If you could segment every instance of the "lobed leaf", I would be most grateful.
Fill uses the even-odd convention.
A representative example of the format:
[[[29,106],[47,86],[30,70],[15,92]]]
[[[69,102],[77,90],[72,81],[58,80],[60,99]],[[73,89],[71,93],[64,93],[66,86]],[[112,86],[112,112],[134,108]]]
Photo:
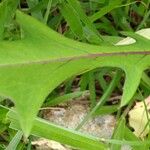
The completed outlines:
[[[80,74],[96,68],[105,66],[116,67],[120,68],[124,70],[126,74],[126,80],[121,105],[122,107],[128,103],[135,92],[140,82],[140,79],[143,71],[150,66],[150,40],[144,38],[133,33],[129,35],[133,37],[138,41],[136,43],[129,45],[124,46],[104,44],[100,46],[91,45],[78,42],[66,38],[53,31],[35,19],[17,10],[16,16],[16,20],[21,27],[24,33],[24,37],[20,40],[12,41],[0,41],[0,55],[1,53],[0,62],[0,95],[5,97],[9,97],[15,103],[15,107],[17,112],[21,127],[25,135],[28,136],[32,128],[33,121],[39,109],[47,95],[62,82],[72,76]],[[139,38],[144,40],[140,41]]]

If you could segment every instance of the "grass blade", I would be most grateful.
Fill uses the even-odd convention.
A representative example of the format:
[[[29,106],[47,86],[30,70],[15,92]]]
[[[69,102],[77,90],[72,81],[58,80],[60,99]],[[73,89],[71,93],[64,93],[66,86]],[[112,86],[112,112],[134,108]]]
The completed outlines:
[[[125,119],[123,118],[122,117],[119,121],[114,133],[113,138],[113,139],[118,140],[122,140],[124,136],[125,123]],[[112,144],[111,146],[111,150],[120,150],[121,149],[121,145]]]
[[[59,104],[70,100],[74,98],[77,98],[81,96],[86,94],[87,92],[88,91],[79,92],[81,91],[77,92],[66,94],[62,96],[57,97],[51,100],[47,100],[49,101],[43,105],[46,106],[55,106]]]
[[[15,150],[17,147],[23,135],[23,132],[22,131],[18,131],[14,137],[9,144],[5,150]]]

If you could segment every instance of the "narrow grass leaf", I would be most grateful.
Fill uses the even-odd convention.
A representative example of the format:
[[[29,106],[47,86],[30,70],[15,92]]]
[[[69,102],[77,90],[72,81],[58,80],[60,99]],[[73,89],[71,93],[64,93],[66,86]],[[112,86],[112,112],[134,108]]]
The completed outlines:
[[[15,150],[17,147],[23,135],[23,132],[22,131],[18,131],[14,137],[10,142],[8,146],[7,146],[5,150]]]
[[[83,96],[86,95],[87,91],[80,92],[79,90],[79,92],[75,92],[63,95],[64,96],[60,96],[50,100],[46,100],[49,101],[43,105],[46,106],[55,106],[61,103],[67,102],[75,98],[77,98],[83,95]]]
[[[114,134],[112,138],[112,139],[119,140],[123,140],[125,132],[124,128],[125,130],[125,119],[123,118],[121,118],[118,123],[116,128],[114,132]],[[111,144],[110,148],[111,147],[110,149],[113,150],[120,150],[121,149],[121,145]]]

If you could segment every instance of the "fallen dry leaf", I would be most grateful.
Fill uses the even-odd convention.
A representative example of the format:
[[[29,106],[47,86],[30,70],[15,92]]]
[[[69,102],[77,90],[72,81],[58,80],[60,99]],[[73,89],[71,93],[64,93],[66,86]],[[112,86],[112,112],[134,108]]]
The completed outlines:
[[[70,150],[70,149],[65,147],[59,143],[54,141],[41,138],[36,141],[33,141],[32,144],[33,145],[35,146],[37,150]]]
[[[148,116],[150,116],[149,109],[150,111],[150,96],[146,99],[145,100],[146,108],[145,108],[143,100],[142,102],[137,102],[135,106],[134,106],[132,110],[129,111],[129,124],[134,130],[134,134],[138,137],[144,138],[149,132],[149,126],[147,125],[148,121],[148,118],[146,114],[146,110],[147,108],[148,113]]]

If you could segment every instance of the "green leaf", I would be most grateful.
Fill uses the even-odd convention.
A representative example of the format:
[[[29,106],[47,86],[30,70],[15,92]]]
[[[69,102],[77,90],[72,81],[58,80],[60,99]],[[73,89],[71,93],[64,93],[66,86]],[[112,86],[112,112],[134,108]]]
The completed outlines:
[[[8,146],[7,146],[5,150],[10,150],[14,149],[15,150],[17,147],[23,135],[22,131],[18,131],[14,137],[10,142]]]
[[[118,140],[123,140],[125,132],[124,133],[125,129],[125,120],[126,119],[122,118],[118,121],[117,126],[114,132],[113,139]],[[121,149],[121,145],[111,144],[111,150],[120,150]]]
[[[108,66],[121,68],[125,71],[127,80],[124,89],[123,97],[121,106],[125,105],[129,102],[135,91],[140,81],[141,76],[143,70],[147,69],[150,65],[150,40],[144,38],[133,33],[129,35],[133,37],[138,41],[136,43],[129,45],[112,45],[104,44],[100,46],[91,45],[78,42],[68,39],[57,33],[53,31],[41,23],[29,16],[17,11],[16,16],[16,20],[21,27],[24,33],[24,37],[20,40],[12,41],[0,41],[0,55],[1,53],[0,62],[0,91],[1,95],[5,97],[9,97],[15,103],[15,107],[18,115],[21,127],[25,135],[28,136],[32,128],[33,121],[38,111],[44,100],[50,92],[65,80],[75,75],[81,74],[90,70],[100,67]],[[128,92],[130,86],[132,87],[132,91]],[[141,41],[138,39],[142,39]]]
[[[111,2],[107,5],[100,9],[101,10],[95,13],[91,16],[90,15],[90,20],[93,22],[97,20],[98,19],[99,19],[106,14],[112,10],[116,8],[120,5],[122,1],[120,0],[113,0],[115,1]]]
[[[118,111],[118,109],[119,105],[112,105],[110,106],[101,106],[101,108],[95,111],[96,112],[92,115],[95,116],[104,115],[111,114],[117,111]]]
[[[78,36],[79,30],[79,26],[81,26],[80,32],[82,28],[83,31],[79,34],[83,33],[83,35],[85,38],[86,39],[91,43],[91,42],[97,44],[101,44],[102,40],[102,39],[99,33],[96,29],[96,28],[92,23],[91,21],[87,16],[83,10],[81,6],[79,1],[77,0],[78,1],[71,0],[67,0],[67,2],[66,4],[64,1],[63,4],[64,2],[66,6],[68,2],[68,6],[71,9],[74,16],[73,18],[80,24],[77,25],[78,29],[78,30],[75,30],[75,27],[72,23],[72,30],[77,31],[76,33]],[[69,19],[67,14],[65,15],[64,13],[64,16],[69,23],[71,24],[72,20],[71,22],[72,19]],[[82,23],[82,27],[81,25]]]
[[[42,14],[42,12],[41,11],[37,11],[35,12],[31,12],[31,15],[43,22],[44,22],[43,19],[44,21]],[[27,5],[28,3],[29,8],[32,8],[38,5],[39,4],[39,0],[33,0],[35,1],[31,0],[27,0]]]
[[[87,93],[89,92],[87,91],[82,91],[84,92],[77,91],[79,92],[75,92],[63,95],[64,96],[59,96],[53,99],[48,99],[48,102],[45,103],[44,106],[55,106],[61,103],[66,102],[73,99],[73,98],[77,98],[81,96],[86,94]]]
[[[82,38],[83,34],[83,30],[82,23],[79,17],[69,4],[64,2],[64,3],[60,5],[60,10],[62,14],[67,21],[69,25],[70,26],[73,33],[78,37]]]
[[[124,136],[125,140],[135,141],[139,141],[141,140],[137,138],[139,137],[136,137],[134,133],[127,127],[125,125],[125,135]],[[142,145],[144,146],[132,146],[133,150],[142,150],[140,149],[144,150],[148,150],[146,148],[146,146]]]

